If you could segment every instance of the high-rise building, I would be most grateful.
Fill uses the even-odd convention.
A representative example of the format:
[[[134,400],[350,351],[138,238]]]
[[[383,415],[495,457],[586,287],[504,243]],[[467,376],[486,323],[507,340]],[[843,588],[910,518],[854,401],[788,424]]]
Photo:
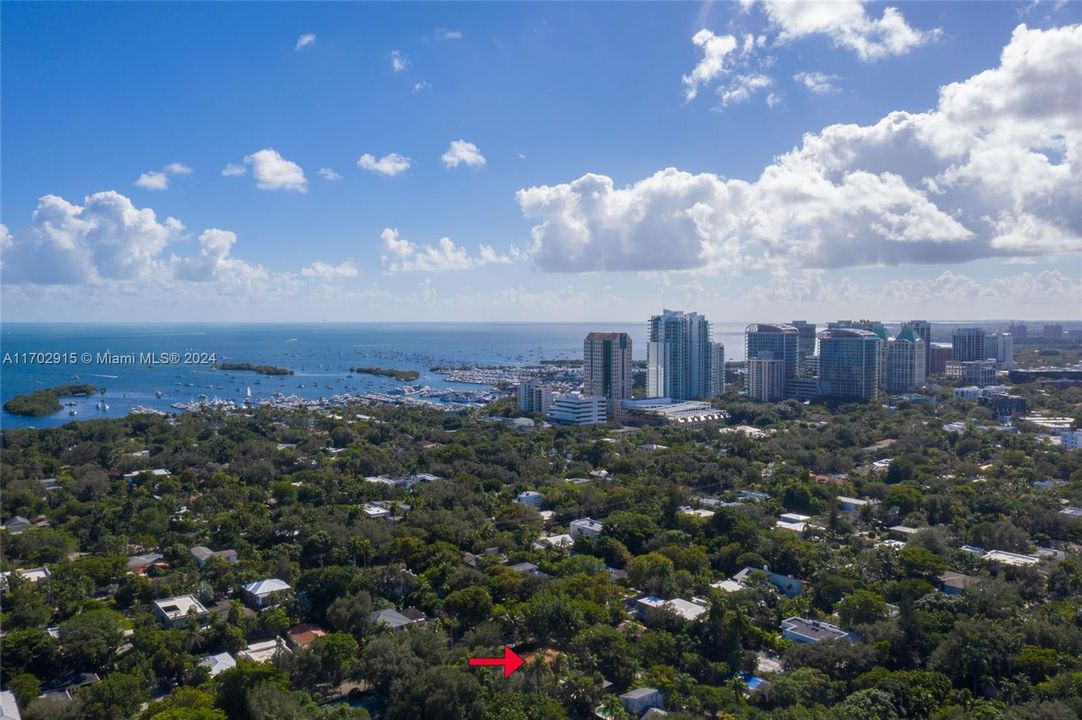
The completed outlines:
[[[1045,338],[1052,339],[1060,339],[1063,335],[1063,328],[1061,324],[1057,323],[1050,323],[1043,326],[1042,333]]]
[[[889,333],[883,322],[865,319],[858,320],[841,320],[828,323],[828,329],[859,329],[872,332],[884,343],[889,339]]]
[[[549,409],[554,393],[550,388],[538,380],[534,379],[528,379],[521,382],[516,390],[517,405],[520,412],[546,414]]]
[[[907,329],[912,329],[920,338],[924,342],[925,358],[925,366],[926,374],[930,374],[932,345],[931,338],[931,323],[923,320],[912,320],[902,324],[901,329],[903,332]]]
[[[962,361],[950,360],[946,364],[945,374],[949,379],[962,385],[974,385],[980,387],[984,387],[995,383],[996,364],[995,360],[984,360]]]
[[[959,361],[968,361],[983,360],[987,358],[985,347],[985,329],[978,327],[961,327],[954,330],[952,334],[952,360]]]
[[[758,352],[757,357],[752,357],[747,360],[747,394],[750,399],[760,402],[774,402],[784,399],[786,384],[786,361],[782,358],[775,358],[772,352],[765,350]]]
[[[924,384],[925,376],[925,362],[926,356],[924,340],[920,337],[915,329],[907,326],[894,338],[888,340],[884,372],[885,378],[884,385],[887,391],[894,394],[907,392]]]
[[[805,359],[815,354],[816,336],[816,324],[801,320],[794,320],[790,324],[798,330],[798,359],[797,374],[801,375],[805,366]]]
[[[651,318],[649,328],[647,387],[647,397],[666,397],[676,400],[708,399],[711,395],[711,351],[709,322],[702,315],[665,309],[662,314]]]
[[[997,333],[990,335],[985,338],[985,352],[988,357],[985,359],[995,359],[997,364],[997,368],[1008,370],[1013,368],[1013,351],[1014,337],[1009,333]]]
[[[1015,338],[1021,341],[1026,339],[1028,335],[1028,327],[1024,322],[1014,321],[1008,326],[1007,331],[1009,333]]]
[[[867,401],[874,399],[878,391],[880,370],[880,346],[882,342],[876,333],[863,329],[836,327],[822,332],[818,335],[819,345],[819,373],[821,392],[832,398]]]
[[[609,416],[614,417],[619,413],[620,401],[632,397],[632,342],[628,333],[613,333],[591,332],[584,338],[583,351],[583,394],[594,396],[602,396],[608,399]]]
[[[772,359],[782,360],[785,365],[785,379],[797,378],[799,366],[799,330],[792,325],[782,324],[760,324],[747,325],[745,333],[745,357],[749,360],[759,357],[765,352],[770,353]]]
[[[953,349],[951,345],[933,343],[929,355],[930,363],[926,370],[926,375],[941,374],[945,372],[947,362],[951,360],[953,356]]]
[[[726,385],[725,380],[725,348],[723,344],[719,342],[710,342],[710,349],[711,354],[710,361],[710,393],[711,397],[717,397],[723,393]]]

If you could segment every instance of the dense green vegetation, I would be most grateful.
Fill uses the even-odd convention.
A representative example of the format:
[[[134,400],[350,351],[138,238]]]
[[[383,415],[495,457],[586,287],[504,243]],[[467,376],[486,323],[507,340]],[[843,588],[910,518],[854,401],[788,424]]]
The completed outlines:
[[[93,395],[97,390],[94,385],[64,385],[35,391],[31,393],[16,396],[2,405],[4,410],[15,415],[31,417],[41,417],[53,414],[63,409],[63,405],[59,402],[59,398],[81,395]]]
[[[218,370],[229,371],[249,371],[268,376],[294,375],[294,371],[290,369],[278,367],[270,365],[255,365],[246,362],[244,363],[222,363],[216,366]]]
[[[732,421],[773,432],[759,438],[707,428],[557,427],[522,432],[479,415],[363,405],[322,415],[262,408],[247,416],[206,413],[79,422],[48,430],[4,430],[2,517],[46,515],[49,525],[5,539],[0,570],[48,566],[52,577],[32,584],[13,574],[2,599],[1,681],[19,697],[27,720],[76,718],[246,720],[365,717],[367,712],[326,702],[350,695],[379,717],[555,720],[590,717],[600,705],[625,718],[615,696],[633,687],[660,688],[672,717],[807,720],[963,719],[1066,720],[1082,713],[1082,523],[1059,512],[1064,504],[1082,506],[1082,456],[1028,435],[976,430],[993,422],[987,409],[944,397],[935,405],[826,407],[789,402],[766,406],[725,398]],[[210,679],[199,658],[274,637],[298,621],[319,624],[328,634],[262,665],[247,661]],[[794,615],[827,620],[859,634],[860,641],[795,644],[781,636],[780,620]],[[188,593],[217,609],[203,629],[190,620],[168,630],[154,617],[153,600]],[[270,576],[289,582],[293,592],[283,604],[257,613],[242,608],[242,586]],[[804,580],[804,592],[786,598],[755,573],[737,593],[711,586],[751,565]],[[1033,555],[1039,545],[1063,552],[1030,567],[996,567],[959,548],[967,544]],[[630,611],[641,594],[700,600],[707,611],[691,623],[662,608],[638,617]],[[64,702],[36,698],[41,686],[69,671],[96,672],[103,678]],[[571,551],[534,545],[539,536],[567,533],[570,521],[588,516],[604,521],[601,537],[578,539]],[[1082,391],[1022,388],[1035,408],[1080,415]],[[391,607],[423,610],[428,625],[395,632],[372,622],[372,610]],[[510,679],[491,668],[467,668],[469,655],[498,656],[507,642],[527,659]],[[715,507],[713,517],[693,517],[680,510],[706,496],[732,501],[744,489],[769,493],[768,500]],[[365,481],[366,476],[430,473],[442,478],[403,490]],[[236,566],[216,557],[199,568],[188,551],[195,545],[238,551]],[[165,557],[144,575],[126,572],[126,556],[157,550]],[[973,578],[956,597],[935,590],[944,569]],[[803,534],[774,527],[782,511],[812,516]],[[522,490],[539,490],[551,520],[512,500]],[[371,519],[362,505],[386,499],[402,519]],[[884,541],[898,523],[919,529],[901,549]],[[856,513],[840,513],[838,495],[879,500]],[[749,693],[737,672],[752,671],[767,682]],[[123,474],[157,466],[172,470],[169,476]],[[61,488],[46,493],[38,480],[56,476]],[[970,424],[961,435],[941,429],[955,420]],[[539,566],[538,576],[511,569],[524,561]],[[886,471],[870,463],[890,457]]]
[[[401,381],[412,381],[420,378],[420,373],[415,370],[406,370],[375,367],[358,367],[349,369],[350,373],[361,374],[366,374],[378,376],[389,377]]]

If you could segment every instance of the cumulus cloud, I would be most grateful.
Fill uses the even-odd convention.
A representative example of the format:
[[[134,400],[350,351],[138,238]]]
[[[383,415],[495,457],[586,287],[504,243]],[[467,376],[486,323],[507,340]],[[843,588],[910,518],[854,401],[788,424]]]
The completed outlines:
[[[816,71],[812,72],[799,72],[793,75],[793,80],[801,84],[807,89],[813,93],[818,94],[828,94],[838,91],[834,84],[839,76],[826,74]]]
[[[437,39],[444,40],[457,40],[462,38],[464,34],[460,31],[440,28],[435,33]]]
[[[388,272],[440,272],[454,270],[464,270],[488,264],[512,262],[518,253],[513,247],[510,255],[499,255],[492,247],[481,244],[477,256],[471,256],[465,248],[457,245],[448,237],[441,238],[436,245],[428,245],[418,246],[408,240],[401,238],[398,230],[394,228],[385,228],[380,235],[383,246],[382,264]]]
[[[235,284],[249,284],[254,281],[264,280],[269,276],[261,266],[251,264],[231,256],[231,250],[237,239],[234,232],[212,228],[203,231],[199,237],[199,250],[196,255],[185,258],[173,258],[173,267],[176,278],[196,282],[225,282]]]
[[[450,168],[457,167],[461,164],[471,167],[482,167],[486,162],[486,158],[482,155],[477,146],[470,142],[463,140],[455,140],[450,143],[448,150],[440,157],[445,167]]]
[[[168,177],[164,172],[154,171],[142,173],[134,183],[137,186],[145,189],[158,190],[164,190],[168,188]]]
[[[941,30],[935,29],[924,31],[911,27],[897,8],[887,7],[880,18],[870,17],[866,11],[864,0],[832,0],[828,3],[817,0],[761,0],[760,4],[772,26],[779,31],[777,42],[783,43],[813,35],[825,35],[836,46],[854,51],[861,60],[870,61],[893,55],[901,55],[939,36]],[[741,0],[746,5],[754,4],[755,0]]]
[[[247,169],[246,165],[229,163],[222,169],[221,174],[227,177],[233,177],[242,176],[247,173]]]
[[[696,97],[700,87],[711,82],[725,71],[726,57],[739,47],[737,39],[731,35],[716,35],[708,29],[700,29],[692,38],[693,44],[702,50],[703,56],[690,73],[682,77],[682,81],[685,87],[685,96],[688,101],[692,100]]]
[[[245,157],[244,162],[251,167],[259,189],[274,190],[290,190],[304,193],[308,190],[307,182],[302,169],[297,163],[285,159],[276,150],[267,148],[259,151]]]
[[[357,277],[361,273],[352,261],[345,261],[336,265],[320,261],[316,261],[301,270],[301,275],[306,278],[328,281],[333,281]]]
[[[164,190],[168,189],[169,183],[169,176],[174,175],[189,175],[193,172],[191,168],[183,163],[175,162],[167,165],[160,171],[149,171],[141,174],[134,183],[137,186],[145,189],[156,190]]]
[[[317,35],[314,33],[306,33],[299,36],[295,44],[295,52],[298,52],[307,47],[315,44],[317,40]]]
[[[732,104],[739,104],[747,101],[755,93],[772,85],[772,80],[767,76],[760,74],[738,75],[726,88],[719,88],[718,93],[722,107],[726,107]]]
[[[390,63],[393,71],[399,73],[408,70],[409,66],[409,58],[396,49],[390,53]]]
[[[372,153],[366,153],[357,160],[357,167],[375,173],[388,176],[394,176],[409,170],[412,162],[411,158],[393,152],[377,159]]]
[[[412,90],[412,94],[417,94],[429,88],[430,84],[426,81],[421,81],[414,83]]]
[[[874,125],[833,125],[805,136],[802,145],[780,156],[753,182],[667,169],[623,188],[604,175],[588,174],[565,184],[524,188],[516,195],[523,214],[534,221],[530,253],[541,268],[551,271],[732,269],[787,266],[817,268],[908,263],[951,263],[996,256],[1017,257],[1082,251],[1082,216],[1077,211],[1082,180],[1082,65],[1082,25],[1042,30],[1017,27],[996,68],[941,88],[937,108],[925,113],[892,112]]]
[[[160,222],[152,209],[137,209],[130,199],[114,191],[96,193],[85,198],[81,206],[54,195],[40,197],[28,235],[5,240],[4,283],[74,284],[111,280],[130,280],[150,276],[160,269],[159,255],[168,243],[178,238],[185,228],[179,221],[169,216]]]
[[[320,168],[318,172],[322,178],[328,181],[336,181],[342,179],[342,177],[338,172],[331,168]]]

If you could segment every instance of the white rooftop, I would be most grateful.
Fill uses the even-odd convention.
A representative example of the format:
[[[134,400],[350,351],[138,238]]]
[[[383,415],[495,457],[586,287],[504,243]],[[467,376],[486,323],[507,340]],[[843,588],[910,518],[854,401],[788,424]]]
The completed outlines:
[[[257,596],[290,589],[290,585],[279,579],[275,578],[269,578],[258,581],[249,584],[244,587],[245,591]]]
[[[219,654],[207,656],[200,661],[200,664],[208,668],[210,677],[214,677],[219,674],[236,666],[236,660],[228,653],[219,653]]]
[[[190,609],[194,608],[198,615],[202,615],[207,613],[206,609],[199,600],[189,594],[154,601],[155,606],[167,617],[171,620],[183,618],[187,616]]]

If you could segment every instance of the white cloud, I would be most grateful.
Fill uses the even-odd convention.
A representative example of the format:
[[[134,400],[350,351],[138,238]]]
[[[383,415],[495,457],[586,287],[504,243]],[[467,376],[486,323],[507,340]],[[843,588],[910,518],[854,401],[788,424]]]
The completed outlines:
[[[462,140],[455,140],[450,143],[448,150],[441,157],[443,164],[448,168],[458,167],[461,163],[469,167],[480,167],[486,164],[486,159],[480,152],[475,144]]]
[[[690,101],[696,97],[700,86],[708,84],[725,71],[725,58],[737,48],[738,43],[735,37],[731,35],[716,35],[708,29],[700,29],[692,38],[693,44],[702,49],[703,56],[693,70],[681,78],[686,89],[685,94],[686,99]]]
[[[168,243],[178,238],[184,227],[177,219],[169,217],[160,223],[152,209],[137,209],[128,198],[114,191],[96,193],[84,199],[83,205],[75,205],[54,194],[40,197],[29,235],[5,240],[4,283],[70,284],[114,280],[130,280],[153,275],[160,269],[159,255]]]
[[[324,179],[328,181],[336,181],[342,179],[342,176],[338,172],[331,168],[319,168],[318,174]]]
[[[777,40],[781,43],[814,35],[826,35],[835,46],[849,49],[855,52],[861,60],[869,61],[906,53],[912,49],[938,37],[940,29],[925,31],[912,28],[896,8],[887,7],[880,18],[868,17],[864,0],[832,0],[826,3],[819,0],[762,0],[760,4],[771,23],[779,32]]]
[[[142,173],[134,183],[137,186],[145,189],[158,190],[164,190],[168,188],[168,177],[164,172],[154,171]]]
[[[390,53],[390,62],[393,71],[397,73],[406,71],[409,67],[409,59],[406,55],[402,54],[399,50],[395,49]]]
[[[411,167],[412,159],[392,152],[378,159],[373,154],[367,153],[361,156],[357,162],[357,167],[382,175],[393,176],[406,172]]]
[[[306,278],[317,279],[328,281],[332,281],[357,277],[361,273],[352,261],[345,261],[339,264],[335,265],[320,261],[316,261],[301,270],[301,275]]]
[[[938,108],[926,113],[893,112],[872,126],[833,125],[805,137],[802,145],[779,157],[752,183],[706,173],[695,175],[670,168],[621,189],[609,177],[589,173],[570,183],[521,189],[516,196],[525,216],[535,220],[530,254],[542,269],[560,272],[608,270],[713,270],[787,266],[817,268],[908,263],[953,263],[994,256],[1019,257],[1082,251],[1082,216],[1077,212],[1078,187],[1082,186],[1082,66],[1082,26],[1035,31],[1019,25],[1002,54],[1000,66],[940,89]]]
[[[461,31],[445,29],[446,28],[439,28],[435,33],[437,38],[443,40],[455,40],[460,39],[464,36]]]
[[[733,104],[739,104],[745,102],[755,93],[772,85],[772,80],[767,76],[760,74],[748,74],[734,77],[731,83],[726,88],[719,88],[717,93],[720,99],[723,108]]]
[[[230,177],[242,176],[247,173],[247,169],[245,165],[229,163],[222,169],[221,173],[223,176]]]
[[[306,33],[299,36],[295,45],[295,52],[298,52],[307,47],[315,44],[317,40],[317,35],[314,33]]]
[[[234,232],[212,228],[203,231],[199,237],[199,250],[197,255],[185,258],[173,258],[174,275],[179,279],[197,282],[223,282],[234,285],[248,285],[255,281],[266,280],[268,276],[267,272],[260,266],[247,263],[230,255],[237,238]]]
[[[838,91],[834,83],[838,78],[838,76],[825,74],[817,71],[812,72],[799,72],[793,75],[793,80],[803,85],[811,92],[817,94],[828,94]]]
[[[417,94],[429,88],[431,84],[426,81],[421,81],[414,83],[412,90],[413,94]]]
[[[282,157],[275,149],[264,149],[245,157],[244,162],[252,167],[252,172],[257,182],[257,188],[269,190],[290,190],[300,192],[307,192],[307,182],[302,169],[299,165]]]
[[[783,99],[782,96],[776,93],[769,93],[766,98],[766,104],[771,108],[775,107],[781,103]]]
[[[465,248],[457,245],[448,237],[441,238],[435,246],[431,245],[418,246],[407,240],[401,239],[399,231],[393,228],[385,228],[380,235],[383,246],[382,264],[388,272],[440,272],[454,270],[464,270],[495,263],[511,263],[519,254],[514,247],[508,255],[500,255],[491,247],[483,244],[479,246],[478,255],[471,257]]]
[[[193,173],[193,171],[191,167],[183,163],[175,162],[167,165],[164,169],[166,173],[173,175],[189,175]]]

